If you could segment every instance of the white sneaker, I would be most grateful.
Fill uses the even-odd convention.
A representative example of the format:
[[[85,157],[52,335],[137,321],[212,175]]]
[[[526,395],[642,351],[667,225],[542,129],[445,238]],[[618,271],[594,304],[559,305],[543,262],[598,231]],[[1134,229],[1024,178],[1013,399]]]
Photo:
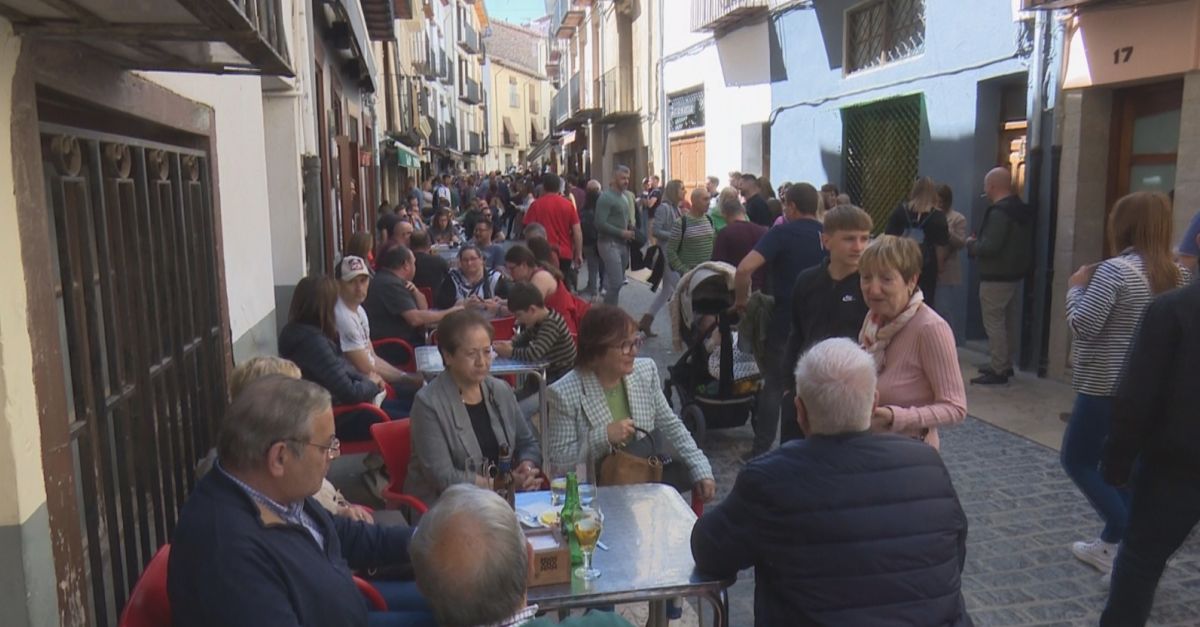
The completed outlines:
[[[1089,542],[1074,542],[1070,549],[1076,558],[1096,568],[1103,573],[1110,573],[1117,553],[1118,545],[1105,542],[1099,539]]]

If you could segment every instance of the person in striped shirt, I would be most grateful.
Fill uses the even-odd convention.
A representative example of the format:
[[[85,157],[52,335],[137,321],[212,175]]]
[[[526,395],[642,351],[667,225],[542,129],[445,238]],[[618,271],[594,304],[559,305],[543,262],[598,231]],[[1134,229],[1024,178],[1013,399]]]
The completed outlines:
[[[707,214],[708,201],[706,189],[696,187],[691,194],[691,207],[672,227],[666,251],[670,268],[681,275],[685,274],[700,264],[711,259],[715,234],[711,220]]]
[[[1064,434],[1059,456],[1065,471],[1097,512],[1104,526],[1098,539],[1072,543],[1073,555],[1108,576],[1127,527],[1131,501],[1129,491],[1106,484],[1099,468],[1103,445],[1110,433],[1116,392],[1132,341],[1150,301],[1159,294],[1186,285],[1190,274],[1172,260],[1172,212],[1170,200],[1162,193],[1136,192],[1118,200],[1110,214],[1108,225],[1109,249],[1119,254],[1102,262],[1083,266],[1070,277],[1066,301],[1066,320],[1072,332],[1073,389],[1078,393]]]
[[[546,307],[541,290],[530,282],[519,282],[511,286],[508,297],[508,307],[524,330],[510,342],[495,341],[495,349],[498,355],[528,362],[547,362],[547,383],[552,383],[574,367],[576,356],[576,346],[565,321],[560,314]]]

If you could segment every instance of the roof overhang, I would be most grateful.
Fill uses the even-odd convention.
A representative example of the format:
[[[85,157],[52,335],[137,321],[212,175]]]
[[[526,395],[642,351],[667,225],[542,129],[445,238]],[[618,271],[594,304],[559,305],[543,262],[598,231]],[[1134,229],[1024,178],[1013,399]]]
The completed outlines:
[[[24,0],[0,0],[0,14],[12,22],[16,33],[24,37],[78,42],[127,69],[293,76],[287,38],[288,21],[282,13],[280,0],[56,0],[52,2],[31,2]]]
[[[369,44],[366,19],[358,0],[320,0],[323,5],[322,15],[325,26],[325,36],[332,41],[334,47],[342,58],[344,71],[357,74],[360,87],[366,91],[372,92],[376,91],[376,79],[379,75],[375,63],[375,58]]]

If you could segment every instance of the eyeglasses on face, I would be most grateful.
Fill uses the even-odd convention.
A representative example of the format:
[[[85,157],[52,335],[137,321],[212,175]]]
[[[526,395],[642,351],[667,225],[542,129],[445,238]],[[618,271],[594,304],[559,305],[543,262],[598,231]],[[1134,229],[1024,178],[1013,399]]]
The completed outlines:
[[[644,344],[645,340],[645,336],[639,333],[634,339],[625,341],[618,344],[613,345],[613,348],[617,348],[623,355],[633,355],[637,353]]]
[[[299,439],[293,439],[289,441],[315,447],[324,451],[327,458],[330,460],[337,458],[340,454],[340,441],[337,437],[333,437],[328,444],[321,444]]]

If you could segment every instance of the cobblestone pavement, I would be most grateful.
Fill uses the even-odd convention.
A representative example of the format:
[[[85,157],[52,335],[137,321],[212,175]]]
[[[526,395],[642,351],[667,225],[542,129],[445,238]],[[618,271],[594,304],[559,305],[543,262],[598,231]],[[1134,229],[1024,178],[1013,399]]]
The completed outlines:
[[[1073,558],[1068,547],[1074,541],[1094,538],[1101,531],[1097,516],[1062,471],[1057,452],[1022,437],[969,417],[963,425],[943,430],[942,452],[969,521],[968,552],[962,587],[969,612],[977,626],[1044,625],[1095,625],[1108,594],[1097,571]],[[1200,625],[1200,541],[1195,534],[1174,558],[1159,586],[1151,625]],[[750,449],[753,434],[749,425],[734,429],[709,432],[704,446],[716,473],[719,500],[728,492],[741,466],[738,455]],[[743,571],[730,593],[732,626],[753,625],[753,570]],[[653,326],[659,336],[648,341],[641,356],[654,358],[662,370],[677,357],[670,349],[670,327],[664,312]],[[643,284],[632,280],[622,293],[622,305],[638,319],[648,306],[650,293]]]

